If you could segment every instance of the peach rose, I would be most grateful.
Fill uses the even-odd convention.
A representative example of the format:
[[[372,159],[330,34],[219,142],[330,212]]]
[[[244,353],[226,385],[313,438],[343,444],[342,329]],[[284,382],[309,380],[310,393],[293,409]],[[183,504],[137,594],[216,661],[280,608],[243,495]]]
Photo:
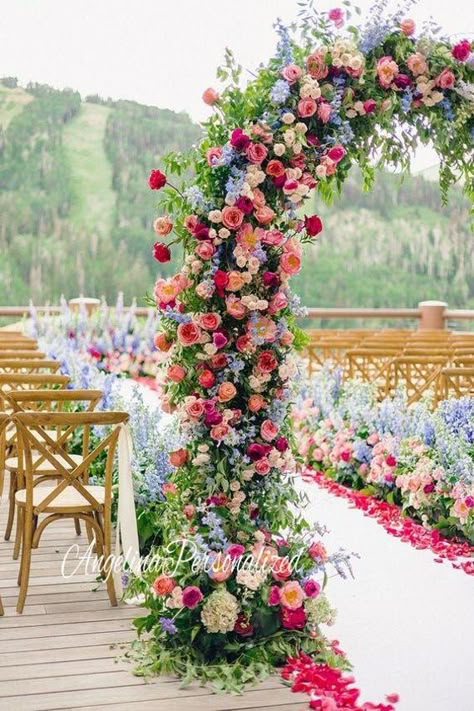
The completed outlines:
[[[241,319],[245,317],[247,310],[243,303],[236,297],[232,295],[226,299],[226,309],[228,313],[232,316],[237,319]]]
[[[407,57],[407,65],[410,70],[414,76],[419,76],[425,73],[428,68],[425,56],[421,52],[417,52]]]
[[[235,386],[229,381],[225,381],[219,386],[218,391],[218,397],[220,402],[225,402],[229,401],[234,398],[237,393]]]
[[[216,582],[223,582],[229,578],[233,571],[232,561],[227,554],[217,553],[208,572],[209,577]]]
[[[263,206],[258,208],[255,212],[255,216],[258,222],[265,225],[270,223],[273,219],[275,214],[271,208],[267,206]]]
[[[222,219],[223,223],[227,228],[235,230],[239,228],[243,222],[244,214],[240,209],[234,206],[226,206],[222,211]]]
[[[399,73],[399,68],[397,64],[390,55],[379,58],[376,69],[380,85],[384,88],[388,88]]]
[[[277,436],[279,429],[277,425],[270,419],[265,419],[261,425],[260,429],[260,433],[262,437],[265,441],[270,442]]]
[[[199,319],[199,323],[204,329],[213,331],[220,325],[221,321],[221,317],[218,313],[209,312],[211,313],[202,314]]]
[[[266,199],[264,193],[258,188],[254,188],[252,192],[253,196],[253,200],[254,206],[258,208],[264,206],[266,203]]]
[[[153,226],[155,231],[159,235],[164,236],[168,235],[171,231],[173,227],[173,223],[171,219],[167,216],[162,216],[157,218],[154,222]]]
[[[186,371],[184,367],[178,364],[175,364],[168,367],[167,373],[168,377],[175,382],[179,382],[186,376]]]
[[[210,87],[203,92],[202,97],[203,102],[208,105],[212,106],[218,102],[220,97],[218,92],[214,88]]]
[[[324,49],[319,49],[307,57],[306,63],[307,69],[309,73],[313,78],[318,80],[326,77],[328,73],[328,67],[325,62],[325,53]]]
[[[208,165],[212,167],[219,161],[222,156],[222,147],[211,147],[206,150],[206,158]]]
[[[288,609],[294,610],[300,608],[305,598],[305,594],[299,583],[296,581],[289,581],[284,584],[280,591],[280,601],[282,605]]]
[[[196,343],[200,340],[202,334],[201,330],[198,325],[192,322],[180,323],[177,330],[178,341],[183,345],[188,346],[192,345]]]
[[[307,118],[314,115],[317,109],[317,105],[314,99],[310,98],[302,98],[298,103],[298,115],[303,118]]]
[[[228,282],[225,290],[232,291],[238,291],[244,286],[245,282],[242,272],[232,271],[228,273]]]
[[[226,424],[220,424],[211,428],[210,433],[211,437],[216,440],[220,440],[224,438],[230,431],[230,427]]]
[[[281,254],[280,263],[280,267],[282,271],[289,275],[293,275],[299,272],[301,267],[301,258],[297,254],[290,252]]]
[[[257,412],[265,407],[266,403],[262,395],[258,394],[254,394],[249,397],[248,403],[248,408],[253,412]]]
[[[302,75],[302,69],[298,66],[291,63],[283,68],[281,72],[282,76],[288,83],[292,84],[296,82]]]
[[[159,596],[165,596],[171,593],[176,586],[174,579],[164,574],[160,574],[155,580],[152,586],[154,593]]]
[[[250,162],[257,164],[259,164],[267,157],[268,151],[266,147],[261,143],[251,143],[246,150],[246,154]]]
[[[200,417],[204,412],[204,407],[201,401],[196,399],[196,400],[187,403],[185,407],[186,412],[189,417],[196,419]]]
[[[188,457],[188,453],[186,449],[180,447],[180,449],[169,452],[169,460],[172,465],[178,467],[183,465],[187,461]]]

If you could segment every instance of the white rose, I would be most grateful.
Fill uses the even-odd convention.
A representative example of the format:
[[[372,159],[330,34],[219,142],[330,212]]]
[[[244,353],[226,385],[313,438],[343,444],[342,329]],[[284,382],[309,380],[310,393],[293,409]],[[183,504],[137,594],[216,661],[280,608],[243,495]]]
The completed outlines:
[[[287,124],[288,125],[292,124],[295,120],[295,115],[289,112],[285,112],[287,113],[283,114],[282,119],[283,123]]]
[[[286,146],[284,144],[280,143],[276,143],[273,148],[274,154],[280,157],[284,154],[286,150]]]

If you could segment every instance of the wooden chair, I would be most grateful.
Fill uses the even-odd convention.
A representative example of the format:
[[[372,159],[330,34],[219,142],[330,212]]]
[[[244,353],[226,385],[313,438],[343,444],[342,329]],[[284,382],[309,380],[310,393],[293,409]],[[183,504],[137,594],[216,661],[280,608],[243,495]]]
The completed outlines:
[[[8,415],[0,413],[0,448],[4,448],[4,439],[6,427],[8,423],[9,419]],[[3,469],[0,469],[0,505],[1,503],[1,493],[3,490],[3,479],[4,473]],[[4,616],[4,610],[1,595],[0,596],[0,616]]]
[[[9,398],[13,413],[25,411],[54,411],[63,412],[73,405],[84,404],[84,411],[90,412],[95,410],[103,395],[103,391],[82,389],[65,390],[39,389],[26,391],[22,390],[9,392]],[[9,489],[9,507],[5,537],[5,541],[10,539],[15,513],[15,495],[18,488],[18,456],[13,456],[16,444],[16,430],[13,426],[5,443],[9,451],[10,456],[4,461],[4,467],[10,474]],[[49,472],[46,465],[40,469],[42,480],[55,475]],[[61,431],[49,429],[47,434],[53,439],[59,439]],[[78,461],[85,456],[88,444],[87,439],[83,444],[83,452],[81,456],[75,455]],[[18,556],[19,549],[17,535],[13,556],[15,560]],[[81,534],[79,521],[75,520],[76,534]],[[37,434],[35,430],[33,434]]]
[[[35,373],[45,371],[55,372],[59,370],[61,364],[58,360],[38,359],[0,359],[0,373],[22,373]]]
[[[16,413],[13,417],[18,432],[19,458],[21,462],[21,481],[25,486],[15,494],[21,522],[22,549],[19,580],[20,590],[17,606],[17,613],[23,612],[28,589],[32,550],[37,548],[42,534],[46,527],[55,521],[67,518],[80,518],[94,531],[96,550],[102,576],[105,580],[111,604],[116,607],[117,602],[111,568],[111,519],[113,462],[121,425],[128,421],[129,415],[123,412],[50,413],[40,412],[36,413]],[[108,432],[78,465],[67,451],[67,441],[80,429],[88,430],[92,426],[111,426]],[[103,451],[107,452],[103,486],[88,486],[88,469]],[[36,486],[36,478],[45,462],[55,470],[57,480],[55,486]],[[45,428],[52,427],[61,429],[61,437],[57,440],[50,439]]]
[[[428,388],[437,386],[442,369],[447,366],[448,357],[442,356],[407,356],[403,355],[394,359],[392,366],[394,374],[394,384],[395,388],[402,384],[405,388],[407,393],[407,401],[409,405],[420,399],[423,394]]]
[[[11,404],[9,400],[9,392],[17,390],[27,390],[52,387],[53,388],[64,388],[70,381],[69,376],[52,373],[0,373],[0,413],[7,408],[11,409]]]
[[[452,397],[458,398],[466,396],[474,397],[474,367],[456,367],[452,368],[443,368],[439,380],[438,399],[440,400]]]

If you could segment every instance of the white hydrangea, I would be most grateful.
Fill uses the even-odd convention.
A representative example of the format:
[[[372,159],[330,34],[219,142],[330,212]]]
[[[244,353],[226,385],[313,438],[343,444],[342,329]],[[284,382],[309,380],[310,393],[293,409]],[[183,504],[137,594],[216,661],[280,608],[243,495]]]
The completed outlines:
[[[201,614],[201,621],[209,633],[226,633],[233,630],[240,610],[239,604],[236,598],[224,588],[219,588],[212,593],[207,599],[203,606]]]

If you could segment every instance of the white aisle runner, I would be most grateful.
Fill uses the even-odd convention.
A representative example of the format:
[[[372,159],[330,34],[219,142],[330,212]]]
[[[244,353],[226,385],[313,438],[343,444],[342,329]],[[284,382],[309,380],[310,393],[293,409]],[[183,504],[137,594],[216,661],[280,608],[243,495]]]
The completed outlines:
[[[360,558],[353,561],[355,580],[330,579],[327,592],[332,604],[339,610],[335,627],[324,629],[330,638],[337,638],[353,664],[357,685],[361,690],[361,701],[384,702],[386,693],[397,692],[401,695],[396,711],[473,711],[474,704],[474,577],[452,568],[450,563],[437,564],[433,562],[434,553],[416,549],[387,534],[381,526],[358,510],[351,509],[345,500],[337,498],[313,484],[303,484],[311,502],[306,513],[307,519],[325,524],[331,532],[325,537],[330,550],[341,547],[359,553]]]

